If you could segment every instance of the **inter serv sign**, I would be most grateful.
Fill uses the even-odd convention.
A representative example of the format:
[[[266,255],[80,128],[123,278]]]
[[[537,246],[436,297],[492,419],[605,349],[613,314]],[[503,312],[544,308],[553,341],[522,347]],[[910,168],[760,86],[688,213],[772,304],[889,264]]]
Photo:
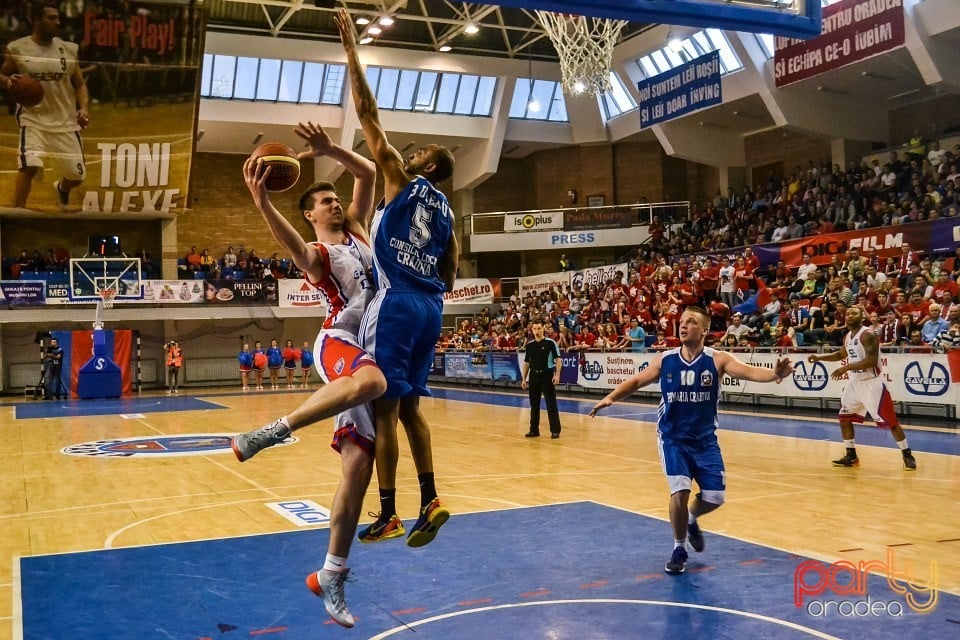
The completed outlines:
[[[563,212],[528,212],[524,213],[506,214],[504,217],[504,231],[508,232],[519,231],[560,230],[564,228],[564,217]]]

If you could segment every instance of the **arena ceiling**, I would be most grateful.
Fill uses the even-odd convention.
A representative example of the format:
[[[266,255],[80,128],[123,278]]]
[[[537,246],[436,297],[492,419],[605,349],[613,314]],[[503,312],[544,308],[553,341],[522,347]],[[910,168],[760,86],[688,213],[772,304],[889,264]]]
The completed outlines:
[[[339,36],[333,18],[341,5],[356,19],[362,17],[374,20],[387,15],[396,21],[374,38],[377,46],[436,52],[441,45],[448,45],[458,54],[555,61],[558,55],[532,11],[472,2],[455,2],[448,0],[342,0],[338,2],[320,0],[315,4],[313,0],[207,0],[209,15],[209,30],[225,32],[246,33],[339,42]],[[653,25],[630,22],[621,36],[621,42]],[[466,34],[467,25],[475,25],[480,29],[474,34]]]

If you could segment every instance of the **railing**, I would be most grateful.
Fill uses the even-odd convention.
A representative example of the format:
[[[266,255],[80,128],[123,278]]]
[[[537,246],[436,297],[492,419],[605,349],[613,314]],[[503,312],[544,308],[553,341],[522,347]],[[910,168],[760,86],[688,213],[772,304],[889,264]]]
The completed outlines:
[[[577,207],[479,213],[466,216],[463,220],[463,231],[465,235],[504,233],[504,220],[506,215],[517,215],[528,214],[535,215],[549,213],[578,213],[587,211],[595,213],[628,211],[631,215],[631,226],[646,226],[652,224],[654,217],[658,218],[664,225],[681,224],[689,219],[691,205],[689,201],[619,205],[596,207]],[[522,233],[528,230],[512,231]]]

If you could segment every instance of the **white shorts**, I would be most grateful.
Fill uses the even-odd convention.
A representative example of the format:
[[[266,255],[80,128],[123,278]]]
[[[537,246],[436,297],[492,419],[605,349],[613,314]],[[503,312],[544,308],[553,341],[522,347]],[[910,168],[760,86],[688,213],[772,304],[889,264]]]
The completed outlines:
[[[18,149],[18,168],[34,167],[53,170],[55,176],[77,181],[83,180],[86,174],[82,143],[79,132],[51,132],[32,127],[21,127]]]
[[[898,422],[892,398],[882,379],[878,376],[864,380],[849,380],[843,388],[839,416],[840,420],[849,420],[853,422],[862,423],[867,414],[881,427],[896,427]]]
[[[336,329],[320,330],[314,346],[314,364],[323,382],[329,383],[341,377],[353,376],[360,368],[367,366],[376,366],[374,358],[359,346],[356,336],[347,331]],[[350,440],[359,446],[370,455],[374,456],[375,431],[372,404],[366,403],[343,411],[335,416],[335,431],[331,445],[339,453],[343,440]]]

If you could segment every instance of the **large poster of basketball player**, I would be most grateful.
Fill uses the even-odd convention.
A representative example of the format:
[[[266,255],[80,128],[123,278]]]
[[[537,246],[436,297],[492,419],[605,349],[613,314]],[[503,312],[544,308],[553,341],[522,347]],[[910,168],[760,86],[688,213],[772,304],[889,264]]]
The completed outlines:
[[[186,206],[196,114],[198,78],[202,57],[205,16],[193,0],[36,0],[16,3],[6,14],[0,32],[3,61],[0,70],[0,96],[6,107],[0,115],[0,212],[62,212],[102,214],[177,214]]]

